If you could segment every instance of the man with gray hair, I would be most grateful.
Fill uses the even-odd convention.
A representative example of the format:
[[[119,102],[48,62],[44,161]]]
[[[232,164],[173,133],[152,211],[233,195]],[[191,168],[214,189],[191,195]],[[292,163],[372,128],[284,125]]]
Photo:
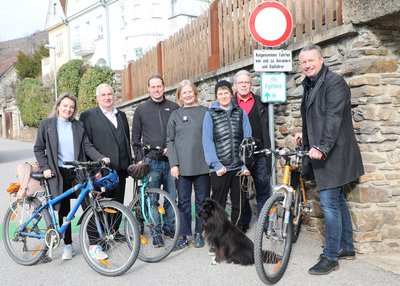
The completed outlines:
[[[125,113],[115,108],[115,96],[112,88],[109,84],[103,83],[96,88],[96,98],[98,106],[92,109],[86,111],[81,114],[80,119],[84,124],[86,134],[97,150],[111,159],[111,168],[117,171],[119,178],[119,186],[106,195],[123,204],[124,198],[127,174],[127,168],[132,162],[132,157],[129,132],[129,125]]]
[[[268,148],[271,146],[270,141],[268,125],[268,109],[267,104],[261,102],[261,98],[253,93],[251,90],[251,76],[249,72],[245,70],[239,70],[234,77],[234,87],[236,92],[232,100],[248,115],[252,131],[252,136],[259,142],[260,148]],[[270,194],[270,184],[269,177],[270,169],[266,157],[260,157],[247,166],[254,181],[256,191],[257,211],[258,216],[263,206]],[[248,199],[246,198],[241,218],[238,225],[244,233],[246,232],[251,221],[252,215],[250,204]]]

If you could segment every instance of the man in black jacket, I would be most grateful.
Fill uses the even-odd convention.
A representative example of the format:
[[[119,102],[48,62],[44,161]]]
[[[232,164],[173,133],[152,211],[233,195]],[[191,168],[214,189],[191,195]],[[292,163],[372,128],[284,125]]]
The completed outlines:
[[[132,142],[135,153],[135,161],[138,162],[144,161],[150,165],[149,184],[149,188],[160,188],[163,184],[163,189],[171,195],[175,200],[176,194],[175,178],[170,173],[170,166],[168,161],[166,140],[167,124],[170,116],[173,111],[179,108],[177,103],[167,100],[164,95],[164,82],[161,76],[157,75],[152,75],[148,81],[148,90],[150,94],[150,98],[146,102],[142,103],[135,109],[132,124]],[[158,152],[154,150],[150,151],[145,158],[137,144],[141,143],[155,147],[161,147],[162,152]],[[163,247],[164,243],[161,235],[153,237],[153,245],[156,247]],[[173,236],[174,229],[174,225],[164,226],[164,234],[168,236]],[[168,218],[173,216],[172,207],[167,206],[166,211]]]
[[[259,140],[261,148],[268,148],[271,146],[268,126],[268,111],[267,104],[262,103],[260,97],[251,92],[251,77],[249,72],[245,70],[239,70],[234,77],[234,87],[236,92],[233,101],[238,104],[241,109],[248,115],[252,131],[252,136]],[[270,193],[270,186],[269,173],[270,166],[267,166],[267,161],[265,157],[259,157],[249,166],[247,166],[254,181],[256,192],[257,210],[258,208],[257,214],[258,216]],[[251,221],[252,215],[249,199],[245,198],[245,202],[239,225],[242,231],[246,232]]]
[[[315,44],[302,49],[299,56],[300,67],[305,77],[303,82],[304,94],[301,105],[302,124],[302,133],[295,135],[295,140],[302,136],[303,143],[308,153],[310,164],[303,164],[308,170],[312,170],[319,190],[321,206],[324,213],[326,228],[325,238],[326,244],[317,264],[308,270],[310,274],[319,275],[327,274],[339,268],[338,259],[355,259],[355,253],[352,236],[352,224],[349,209],[341,186],[352,182],[365,173],[359,148],[356,140],[352,121],[351,104],[351,94],[350,89],[343,77],[330,71],[324,64],[321,48]]]
[[[113,198],[124,205],[124,199],[127,174],[127,168],[132,162],[132,157],[129,132],[129,125],[125,113],[116,109],[114,105],[115,97],[113,90],[111,86],[103,83],[98,86],[96,90],[96,98],[98,106],[84,112],[80,115],[80,119],[84,124],[85,130],[88,137],[95,147],[101,153],[110,158],[112,169],[117,171],[119,178],[119,186],[107,195]]]

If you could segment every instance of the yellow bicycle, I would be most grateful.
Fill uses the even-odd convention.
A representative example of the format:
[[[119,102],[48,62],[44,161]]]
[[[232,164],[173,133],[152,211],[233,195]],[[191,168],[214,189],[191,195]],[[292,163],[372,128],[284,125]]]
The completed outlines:
[[[301,162],[303,157],[307,156],[307,152],[301,150],[298,146],[295,151],[285,150],[277,150],[265,149],[258,151],[254,151],[254,154],[268,155],[273,154],[277,159],[282,158],[285,162],[283,170],[283,177],[282,184],[273,187],[273,194],[264,205],[261,211],[257,224],[254,245],[255,263],[257,274],[263,282],[270,285],[278,282],[282,277],[287,267],[289,260],[293,243],[297,241],[299,235],[304,213],[311,211],[310,205],[307,201],[305,190],[305,184],[301,175]],[[293,157],[296,159],[292,162]]]

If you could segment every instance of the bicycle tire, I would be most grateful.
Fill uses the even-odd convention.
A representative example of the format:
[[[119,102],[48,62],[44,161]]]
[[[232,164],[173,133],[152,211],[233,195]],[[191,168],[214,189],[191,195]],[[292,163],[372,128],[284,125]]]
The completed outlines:
[[[291,174],[291,185],[294,190],[295,190],[295,194],[293,200],[293,205],[292,203],[293,209],[292,211],[293,215],[293,222],[297,219],[297,223],[293,223],[293,237],[292,242],[295,243],[297,242],[300,232],[304,213],[303,213],[301,205],[303,201],[302,194],[302,187],[300,175],[301,177],[301,175],[299,171],[292,171]]]
[[[291,253],[292,245],[293,226],[292,224],[291,215],[290,215],[288,224],[287,222],[286,237],[281,234],[285,223],[284,222],[285,211],[282,205],[285,197],[283,193],[276,193],[269,198],[263,207],[256,228],[254,247],[255,264],[257,273],[260,279],[266,284],[272,285],[278,282],[282,277],[287,267]]]
[[[297,202],[298,206],[297,207],[299,212],[296,214],[297,220],[298,220],[296,224],[294,222],[293,225],[293,235],[292,242],[295,243],[297,242],[301,229],[302,224],[303,220],[303,215],[304,215],[301,208],[302,201],[302,195],[301,190],[297,190],[296,192],[295,199],[295,205]]]
[[[179,211],[175,201],[168,193],[160,189],[154,188],[145,189],[145,203],[146,201],[145,213],[148,218],[150,217],[149,207],[150,205],[151,213],[155,220],[148,219],[148,223],[146,223],[143,217],[141,207],[141,198],[140,193],[133,199],[129,206],[129,209],[132,213],[138,222],[141,233],[141,242],[139,254],[139,259],[146,262],[152,263],[160,261],[165,258],[171,253],[177,242],[179,237],[181,225]],[[167,201],[166,207],[164,201]],[[161,216],[161,222],[158,220]]]
[[[26,236],[21,236],[19,233],[20,227],[23,222],[32,217],[33,214],[41,205],[40,201],[36,198],[24,198],[20,203],[14,202],[10,208],[8,208],[5,214],[3,222],[3,239],[6,250],[13,260],[22,265],[34,265],[44,257],[48,249],[45,243],[45,233],[51,226],[51,221],[49,213],[47,209],[43,209],[27,227],[31,233],[43,235],[43,238],[38,238]]]
[[[99,206],[96,210],[99,220],[99,225],[96,223],[94,211],[90,208],[84,215],[81,225],[79,237],[83,255],[89,266],[97,272],[103,275],[112,277],[121,275],[130,269],[135,262],[138,256],[140,246],[139,241],[140,237],[137,223],[128,208],[118,202],[109,200],[98,201]],[[95,245],[101,246],[103,251],[107,254],[108,258],[103,259],[92,257],[90,251]],[[103,230],[103,238],[99,237],[98,233],[98,229]]]

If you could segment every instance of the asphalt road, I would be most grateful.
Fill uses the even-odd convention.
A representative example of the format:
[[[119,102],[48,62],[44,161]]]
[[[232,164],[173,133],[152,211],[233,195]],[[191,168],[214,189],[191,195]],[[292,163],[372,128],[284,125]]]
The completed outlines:
[[[62,246],[54,250],[53,261],[46,264],[40,263],[33,266],[22,266],[17,264],[8,256],[2,242],[0,242],[0,279],[1,285],[124,285],[161,285],[165,286],[172,285],[263,285],[256,273],[254,266],[241,266],[223,263],[218,265],[211,265],[211,260],[207,253],[209,248],[196,249],[192,247],[173,253],[163,261],[151,264],[142,262],[138,260],[130,270],[122,276],[113,278],[101,276],[92,270],[86,263],[80,251],[77,234],[74,234],[74,244],[78,254],[70,261],[61,261]],[[358,285],[362,286],[391,285],[400,285],[400,275],[376,266],[364,259],[361,254],[355,261],[340,261],[340,270],[325,276],[312,276],[307,273],[308,269],[315,263],[318,256],[321,252],[321,242],[312,239],[306,232],[302,232],[298,241],[294,246],[288,268],[282,280],[276,284],[288,286],[295,285],[319,285]],[[19,162],[28,161],[34,161],[32,149],[32,143],[4,140],[0,140],[0,212],[0,223],[2,223],[5,209],[8,207],[9,199],[5,191],[10,181],[15,181],[15,167]],[[255,226],[253,224],[248,234],[253,240]]]

